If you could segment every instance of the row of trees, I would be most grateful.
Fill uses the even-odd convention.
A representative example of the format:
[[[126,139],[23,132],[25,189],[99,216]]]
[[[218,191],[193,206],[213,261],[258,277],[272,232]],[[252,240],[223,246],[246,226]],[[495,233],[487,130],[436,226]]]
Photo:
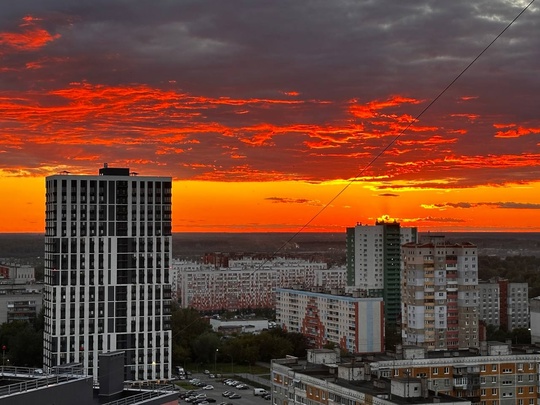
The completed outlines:
[[[0,343],[2,350],[2,365],[12,365],[30,367],[42,367],[43,361],[43,336],[44,314],[42,310],[36,318],[30,322],[26,321],[16,321],[3,323],[0,327]]]
[[[257,335],[245,334],[227,338],[213,331],[206,319],[201,316],[199,312],[191,308],[185,309],[174,306],[172,316],[173,342],[173,364],[182,364],[186,362],[197,363],[211,363],[215,361],[225,362],[230,361],[239,364],[246,364],[253,365],[256,361],[269,362],[274,358],[282,358],[286,355],[305,356],[308,343],[304,336],[299,333],[289,333],[277,328],[264,331]]]
[[[187,309],[182,309],[175,305],[172,314],[173,338],[173,364],[182,364],[186,362],[197,363],[210,363],[216,360],[222,362],[233,361],[237,364],[254,364],[258,361],[268,362],[273,358],[279,358],[289,354],[305,356],[307,343],[303,335],[296,333],[287,333],[279,329],[273,329],[257,335],[240,335],[229,339],[225,339],[217,333],[213,332],[207,320],[197,311],[191,308]],[[32,367],[41,367],[43,363],[43,335],[44,315],[42,310],[37,318],[30,322],[24,321],[8,322],[0,325],[0,346],[3,365],[12,365]]]

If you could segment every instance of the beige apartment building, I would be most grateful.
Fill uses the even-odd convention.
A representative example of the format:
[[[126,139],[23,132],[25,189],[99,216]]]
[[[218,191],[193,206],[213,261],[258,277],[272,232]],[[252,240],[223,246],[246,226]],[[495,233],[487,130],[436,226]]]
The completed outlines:
[[[477,247],[469,243],[449,243],[442,237],[432,237],[421,243],[407,243],[402,246],[402,336],[404,345],[418,345],[430,350],[436,350],[476,348],[479,344],[479,324],[478,307],[479,303],[478,282]]]

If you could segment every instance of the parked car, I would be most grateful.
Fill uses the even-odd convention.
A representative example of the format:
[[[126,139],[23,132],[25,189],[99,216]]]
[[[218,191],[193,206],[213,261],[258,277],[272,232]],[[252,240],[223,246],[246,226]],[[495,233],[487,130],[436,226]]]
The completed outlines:
[[[241,397],[242,396],[236,393],[234,393],[228,397],[230,398],[228,399],[240,399]]]
[[[208,385],[203,386],[202,389],[207,390],[212,390],[214,389],[213,385],[208,384]]]

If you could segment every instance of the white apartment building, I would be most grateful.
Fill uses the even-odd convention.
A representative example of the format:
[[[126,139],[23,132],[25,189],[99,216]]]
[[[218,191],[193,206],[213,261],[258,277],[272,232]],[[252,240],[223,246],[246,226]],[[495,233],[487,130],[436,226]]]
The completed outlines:
[[[378,221],[373,225],[358,224],[354,227],[347,229],[347,259],[348,287],[352,290],[365,291],[368,296],[379,296],[384,298],[386,322],[395,323],[400,317],[401,308],[400,265],[401,253],[400,246],[405,243],[417,241],[417,228],[401,228],[400,224],[393,220],[385,219]]]
[[[98,354],[124,350],[124,380],[152,380],[169,379],[171,375],[171,283],[169,276],[171,253],[171,204],[172,182],[170,177],[135,176],[126,168],[110,168],[105,165],[97,175],[72,175],[65,173],[46,177],[45,277],[44,299],[45,317],[44,344],[44,368],[49,370],[58,365],[80,362],[91,376],[98,377]]]
[[[276,323],[286,331],[301,333],[306,336],[312,348],[322,348],[328,343],[333,343],[342,349],[352,353],[379,353],[384,351],[384,305],[381,297],[365,298],[289,289],[277,288],[276,293]]]
[[[483,321],[488,325],[492,325],[498,327],[500,326],[500,291],[499,284],[491,280],[489,281],[480,281],[478,286],[479,288],[479,319]]]
[[[533,344],[540,344],[540,297],[534,297],[530,299],[530,320],[531,342]]]
[[[510,331],[517,328],[529,328],[530,320],[529,310],[528,287],[528,283],[511,283],[509,280],[501,278],[494,278],[487,281],[481,281],[479,284],[479,318],[488,324],[499,327],[503,326]]]
[[[409,243],[402,246],[403,269],[402,288],[402,302],[403,308],[402,325],[403,343],[407,345],[418,345],[430,350],[440,350],[478,347],[479,342],[477,246],[469,243],[447,243],[443,237],[430,237],[426,243]]]
[[[229,260],[228,267],[217,267],[213,264],[205,264],[174,260],[172,265],[173,277],[176,289],[174,296],[183,308],[192,307],[202,311],[212,311],[263,308],[271,308],[275,307],[276,288],[318,288],[325,289],[344,288],[346,281],[346,270],[342,267],[335,267],[329,268],[326,263],[294,258],[259,259],[250,257]]]
[[[507,308],[508,320],[507,329],[511,330],[519,328],[529,328],[530,322],[528,288],[528,283],[508,283]]]

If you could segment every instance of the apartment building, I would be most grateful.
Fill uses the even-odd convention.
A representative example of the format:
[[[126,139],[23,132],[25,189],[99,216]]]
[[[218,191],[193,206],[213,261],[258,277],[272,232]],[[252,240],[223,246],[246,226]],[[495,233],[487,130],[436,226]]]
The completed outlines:
[[[501,278],[494,278],[487,281],[481,281],[479,284],[479,316],[486,324],[505,328],[510,331],[517,328],[529,328],[530,320],[529,310],[528,287],[528,283],[511,283],[509,280]]]
[[[530,299],[530,321],[531,343],[534,344],[540,344],[540,297],[535,297]]]
[[[338,347],[351,353],[378,353],[384,351],[384,306],[382,297],[358,297],[290,289],[278,288],[276,292],[276,324],[289,332],[298,332],[307,337],[311,347],[316,348],[323,348],[326,344],[333,343]]]
[[[478,347],[479,341],[477,247],[469,243],[448,243],[443,236],[431,236],[420,243],[407,243],[402,246],[403,269],[402,290],[402,336],[404,344],[422,346],[429,350],[440,350]]]
[[[315,405],[319,404],[330,405],[346,404],[351,405],[357,405],[430,404],[434,403],[462,405],[470,405],[472,401],[462,398],[454,397],[432,390],[425,379],[415,378],[411,376],[386,378],[376,377],[371,374],[369,364],[362,361],[341,361],[338,354],[331,350],[308,350],[307,360],[303,360],[289,356],[284,359],[276,359],[272,361],[271,370],[271,383],[272,403],[276,405],[305,404]]]
[[[398,222],[387,217],[377,221],[375,225],[366,225],[358,224],[354,227],[347,228],[346,246],[347,252],[347,284],[349,289],[362,291],[371,297],[383,297],[385,304],[385,314],[386,322],[394,324],[399,321],[401,314],[401,286],[400,269],[401,253],[400,246],[405,243],[417,241],[417,228],[402,228]]]
[[[500,326],[500,291],[499,284],[493,279],[488,281],[480,281],[478,286],[479,288],[479,319],[488,325],[492,325],[498,327]]]
[[[169,379],[171,375],[171,282],[169,276],[171,254],[171,205],[172,183],[169,177],[137,176],[126,168],[111,168],[106,165],[95,175],[75,175],[64,173],[46,177],[45,281],[44,296],[45,319],[44,342],[44,367],[46,371],[68,363],[81,363],[87,372],[98,378],[98,354],[121,350],[124,354],[124,380],[154,380]]]
[[[538,368],[540,364],[540,355],[532,348],[513,349],[510,344],[498,342],[482,342],[481,349],[439,351],[431,352],[419,347],[403,347],[402,354],[398,352],[396,358],[383,358],[370,362],[371,373],[375,376],[400,377],[412,377],[425,379],[428,386],[440,393],[470,400],[474,403],[481,405],[537,405],[538,395],[536,387],[538,383]]]
[[[488,342],[479,350],[441,351],[431,352],[422,347],[404,346],[391,355],[377,355],[341,359],[328,351],[321,353],[309,353],[305,362],[295,358],[280,359],[272,361],[272,393],[275,404],[298,403],[327,404],[416,403],[423,400],[429,402],[471,403],[481,405],[534,405],[538,403],[538,368],[540,364],[540,355],[532,349],[517,350],[504,343]]]
[[[502,304],[501,309],[501,313],[507,313],[507,329],[512,330],[518,328],[529,328],[530,320],[529,310],[528,287],[528,283],[511,283],[506,280],[500,280],[499,284],[506,284],[507,298],[507,302],[506,309]]]
[[[175,288],[173,295],[183,308],[192,307],[201,311],[213,311],[264,308],[274,308],[276,300],[276,288],[292,288],[296,287],[309,289],[318,287],[328,289],[345,287],[346,272],[344,267],[335,267],[329,268],[325,262],[317,262],[296,258],[266,258],[243,257],[228,260],[217,265],[215,261],[208,263],[196,263],[177,260],[173,260],[172,269]],[[222,267],[225,262],[227,267]]]

